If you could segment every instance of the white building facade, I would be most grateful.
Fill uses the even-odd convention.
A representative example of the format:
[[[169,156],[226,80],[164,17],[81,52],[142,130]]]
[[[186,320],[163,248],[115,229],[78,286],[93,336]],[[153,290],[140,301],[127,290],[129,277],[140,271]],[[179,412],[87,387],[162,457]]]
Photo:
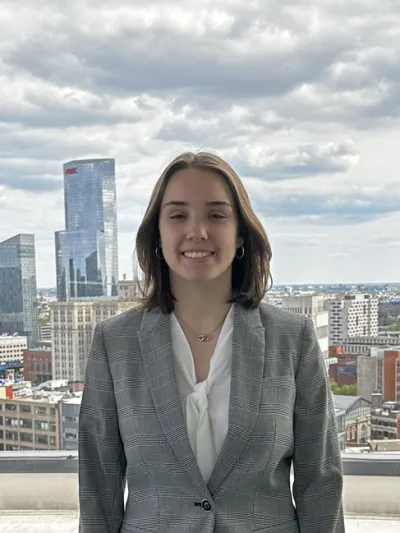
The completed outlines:
[[[0,363],[5,363],[6,361],[10,361],[19,360],[23,361],[23,352],[27,347],[27,336],[10,335],[4,334],[0,336]]]
[[[322,295],[298,295],[293,296],[286,296],[282,297],[282,301],[281,308],[297,314],[305,315],[312,319],[317,333],[322,353],[329,367],[329,353],[328,330],[328,312],[324,310],[324,300]]]
[[[369,294],[361,293],[347,294],[342,297],[325,300],[325,308],[329,313],[329,345],[334,346],[342,345],[347,338],[352,337],[376,337],[378,334],[378,299]]]

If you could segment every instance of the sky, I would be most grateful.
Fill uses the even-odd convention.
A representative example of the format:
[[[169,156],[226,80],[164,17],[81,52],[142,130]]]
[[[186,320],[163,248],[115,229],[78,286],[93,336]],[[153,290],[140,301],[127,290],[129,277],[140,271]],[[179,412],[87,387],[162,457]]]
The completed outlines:
[[[70,0],[66,2],[50,0],[0,0],[0,241],[20,233],[35,233],[38,287],[55,286],[54,231],[64,229],[63,162],[92,157],[116,158],[120,275],[132,276],[132,261],[136,232],[154,185],[166,164],[183,150],[212,151],[227,159],[244,181],[254,207],[272,241],[272,272],[274,284],[400,282],[400,3],[396,0],[259,0],[209,0],[199,1],[141,0]]]

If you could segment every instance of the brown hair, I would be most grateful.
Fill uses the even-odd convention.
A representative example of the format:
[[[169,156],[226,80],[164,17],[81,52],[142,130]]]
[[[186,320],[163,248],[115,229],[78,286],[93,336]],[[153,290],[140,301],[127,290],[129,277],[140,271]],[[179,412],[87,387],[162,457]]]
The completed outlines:
[[[154,188],[145,214],[137,233],[136,242],[136,251],[139,264],[144,273],[144,282],[141,288],[143,296],[141,306],[149,310],[159,306],[163,313],[170,313],[174,308],[174,298],[171,291],[169,277],[169,268],[165,261],[156,256],[156,249],[159,244],[159,214],[164,193],[169,180],[176,172],[184,169],[195,168],[216,173],[223,178],[230,188],[236,205],[238,220],[238,233],[244,242],[244,255],[242,259],[235,258],[232,265],[232,302],[236,302],[248,308],[254,308],[258,306],[267,291],[268,279],[272,279],[270,271],[270,263],[272,256],[270,243],[262,225],[252,208],[246,189],[236,172],[219,156],[206,152],[193,153],[185,152],[174,159],[165,169],[158,180]]]

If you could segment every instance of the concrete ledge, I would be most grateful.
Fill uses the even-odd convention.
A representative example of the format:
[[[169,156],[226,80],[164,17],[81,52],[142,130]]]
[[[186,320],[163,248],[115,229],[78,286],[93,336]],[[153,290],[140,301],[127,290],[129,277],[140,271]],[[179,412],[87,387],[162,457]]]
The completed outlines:
[[[37,513],[53,512],[78,513],[78,499],[77,452],[0,452],[0,512],[23,512],[30,510]],[[400,454],[369,455],[346,456],[343,461],[344,476],[344,505],[346,516],[375,516],[381,518],[400,517]]]
[[[21,511],[30,510],[42,513],[47,511],[78,512],[78,479],[76,474],[42,473],[20,474],[11,473],[9,474],[0,474],[0,512],[7,511]],[[362,476],[346,476],[344,484],[344,508],[346,515],[388,517],[400,517],[400,481],[398,477]]]
[[[32,452],[0,452],[0,474],[11,473],[78,473],[78,451],[34,451]],[[379,476],[400,477],[400,453],[388,453],[354,454],[342,454],[342,462],[344,475],[367,476]]]

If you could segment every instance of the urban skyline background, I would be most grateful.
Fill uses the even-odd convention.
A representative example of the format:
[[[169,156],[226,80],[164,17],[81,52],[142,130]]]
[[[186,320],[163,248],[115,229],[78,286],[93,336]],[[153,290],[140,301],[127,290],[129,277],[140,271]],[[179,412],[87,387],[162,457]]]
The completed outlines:
[[[288,272],[286,280],[279,272],[274,271],[274,265],[280,266],[282,260],[275,252],[272,264],[272,274],[274,277],[274,286],[281,285],[295,285],[308,284],[312,285],[337,284],[366,284],[383,283],[396,284],[400,282],[400,278],[395,263],[386,266],[390,268],[378,268],[375,272],[371,273],[371,277],[363,277],[363,272],[367,270],[360,268],[360,275],[357,277],[352,277],[350,268],[347,270],[349,274],[336,277],[330,268],[327,274],[321,273],[313,278],[307,276],[306,269],[295,267],[291,264],[292,270],[286,265],[284,272]],[[131,236],[131,253],[129,256],[129,251],[122,254],[122,262],[121,257],[118,251],[119,246],[117,242],[126,240],[126,234],[118,232],[119,227],[117,214],[118,212],[118,190],[115,192],[115,182],[118,188],[118,176],[115,176],[116,172],[115,167],[116,162],[111,158],[95,158],[94,161],[112,161],[113,169],[112,168],[114,182],[113,201],[116,205],[116,209],[113,216],[117,219],[113,221],[117,228],[113,233],[117,243],[113,251],[113,255],[117,254],[117,258],[109,268],[115,269],[120,262],[118,276],[114,280],[122,279],[126,274],[130,279],[133,273],[135,256],[134,251],[134,243],[135,235]],[[52,261],[52,265],[44,264],[36,259],[41,256],[43,252],[42,239],[38,238],[37,234],[32,233],[35,237],[36,262],[37,268],[37,288],[57,288],[57,237],[66,231],[55,231],[56,243],[55,243],[53,234],[53,249],[49,255],[53,254]],[[4,233],[0,233],[0,241],[10,239],[21,233],[24,234],[29,232],[18,230],[27,226],[23,222],[20,226],[15,228],[14,232]],[[95,204],[89,196],[89,201],[85,202],[85,198],[81,197],[80,208],[82,214],[94,212],[89,208]],[[71,161],[62,165],[62,174],[65,174],[66,166],[79,164],[90,160],[85,159]],[[310,268],[320,266],[324,261],[323,253],[315,255],[317,264],[313,266],[309,260]],[[387,254],[392,252],[396,255],[397,250],[395,246],[396,242],[393,241],[386,251]],[[297,247],[293,242],[293,253],[301,253],[302,245],[300,240]],[[64,221],[66,222],[66,214],[65,197],[62,208]],[[84,241],[81,234],[76,244],[81,245]],[[146,205],[145,202],[141,208],[141,216],[143,216]],[[345,264],[341,271],[346,273],[346,268],[350,265]],[[255,209],[257,214],[263,220],[264,217]],[[116,294],[115,288],[113,293],[104,294],[110,296]],[[344,254],[338,253],[337,256],[343,255],[346,262],[345,256],[350,254]],[[274,243],[274,236],[269,235],[271,241]],[[139,218],[135,227],[137,229],[141,217]],[[63,183],[64,196],[66,193],[66,189]],[[337,255],[332,252],[328,257]],[[383,272],[387,272],[386,277],[383,277]],[[299,275],[298,270],[303,273]],[[86,214],[83,218],[87,218]],[[383,240],[381,244],[383,248]]]
[[[400,185],[398,176],[400,120],[400,3],[389,0],[278,0],[242,2],[235,0],[173,1],[161,0],[71,0],[67,2],[1,0],[0,5],[0,97],[0,451],[4,458],[0,472],[0,529],[61,531],[77,531],[79,418],[85,367],[95,325],[138,306],[138,284],[131,279],[135,235],[156,180],[168,162],[183,150],[211,150],[226,158],[244,181],[254,207],[272,241],[274,290],[268,294],[267,303],[313,320],[329,380],[345,471],[346,532],[399,530],[398,522],[387,519],[400,514],[396,488],[400,448]],[[116,297],[56,298],[56,263],[61,281],[65,264],[79,282],[95,279],[93,288],[108,286],[109,274],[99,273],[99,266],[119,264]],[[110,177],[74,182],[72,225],[65,218],[64,177],[80,175],[69,163],[98,158],[115,161],[115,189]],[[110,247],[101,235],[108,224]]]
[[[254,206],[271,240],[273,252],[272,272],[276,284],[398,281],[400,250],[399,110],[400,4],[388,0],[350,3],[323,0],[300,1],[239,4],[232,0],[216,0],[200,9],[192,0],[178,7],[175,2],[114,1],[112,11],[104,0],[61,3],[35,0],[18,8],[18,16],[13,15],[14,3],[8,0],[1,3],[2,28],[0,46],[2,80],[0,198],[0,241],[22,232],[36,235],[38,286],[55,286],[54,233],[64,226],[62,165],[68,160],[115,157],[119,240],[119,276],[131,273],[135,235],[154,184],[166,164],[182,150],[213,150],[227,159],[243,178]]]

